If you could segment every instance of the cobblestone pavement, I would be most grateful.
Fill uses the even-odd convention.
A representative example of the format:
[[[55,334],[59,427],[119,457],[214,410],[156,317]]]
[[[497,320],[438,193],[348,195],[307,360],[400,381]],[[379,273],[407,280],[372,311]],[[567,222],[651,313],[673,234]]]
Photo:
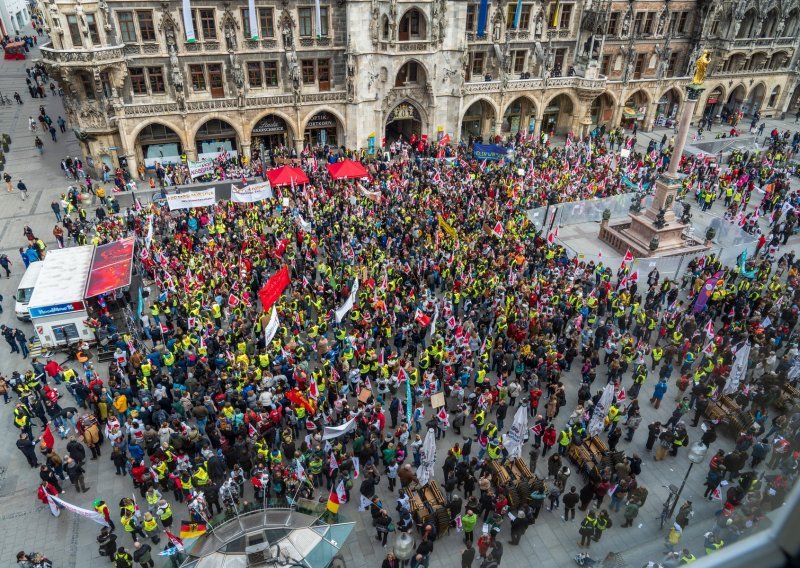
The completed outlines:
[[[63,156],[79,154],[78,144],[69,131],[54,144],[45,135],[45,154],[40,157],[33,145],[34,134],[27,130],[27,116],[36,115],[42,101],[53,119],[64,112],[60,99],[31,100],[25,87],[25,66],[39,55],[34,48],[27,61],[0,61],[0,90],[10,98],[15,90],[23,95],[24,105],[0,106],[0,132],[10,133],[12,142],[6,169],[15,179],[23,178],[30,189],[28,201],[22,201],[18,192],[0,191],[0,248],[13,262],[11,279],[0,279],[0,292],[4,297],[0,322],[21,327],[28,334],[32,333],[31,325],[18,323],[13,316],[13,296],[24,269],[16,249],[25,243],[23,227],[28,224],[50,247],[56,246],[51,233],[55,220],[48,204],[68,187],[58,165]],[[107,566],[108,561],[98,555],[95,540],[100,526],[65,513],[55,519],[35,497],[38,475],[27,464],[14,445],[17,435],[9,405],[0,405],[0,450],[6,459],[0,459],[0,566],[10,566],[17,551],[42,551],[60,568]],[[689,465],[685,450],[677,456],[655,464],[644,447],[646,424],[655,419],[667,419],[673,408],[674,384],[659,411],[645,402],[653,386],[651,377],[642,389],[644,423],[631,443],[620,441],[620,448],[628,452],[637,452],[646,460],[639,481],[649,489],[649,496],[633,528],[621,529],[622,513],[611,513],[614,525],[591,550],[594,558],[602,558],[609,551],[624,551],[629,566],[638,566],[647,560],[660,558],[665,531],[658,531],[658,517],[670,483],[679,484]],[[579,519],[565,524],[558,513],[543,511],[537,523],[529,529],[518,547],[506,544],[501,566],[572,566],[577,549]],[[116,517],[119,498],[132,494],[131,480],[116,475],[105,448],[101,460],[88,461],[86,479],[91,491],[78,495],[67,482],[65,500],[88,509],[95,498],[104,498]],[[367,513],[358,513],[354,503],[343,505],[341,512],[358,523],[342,554],[350,567],[378,567],[386,552],[375,539]],[[710,525],[719,504],[702,500],[703,480],[708,467],[703,463],[693,469],[682,497],[694,501],[696,511],[684,541],[695,554],[702,555],[702,534]],[[460,567],[461,539],[452,533],[437,540],[430,564],[431,568]],[[568,388],[567,404],[556,421],[560,429],[575,404],[579,373],[577,367],[564,378]],[[26,369],[28,362],[2,352],[0,373]],[[448,447],[459,440],[451,430],[444,441],[439,442],[436,475],[441,481],[441,467]],[[393,496],[389,494],[384,477],[377,492],[393,510]],[[731,440],[721,435],[708,457],[719,447],[731,449]],[[661,132],[639,135],[640,145],[645,146],[649,137],[660,139]],[[794,127],[793,122],[767,121],[767,126]],[[699,428],[689,428],[690,443],[700,438]],[[130,538],[120,533],[119,543],[130,546]],[[547,466],[542,459],[537,470],[543,475]],[[798,236],[790,240],[790,247],[797,250]],[[507,525],[501,532],[502,541],[508,541]],[[57,439],[56,446],[63,452],[65,444]],[[577,473],[569,481],[580,486]],[[157,566],[168,564],[164,559],[158,558]],[[184,508],[175,507],[179,519]],[[507,421],[509,425],[514,412],[509,412]],[[65,392],[65,400],[71,401],[71,396]],[[527,445],[522,454],[527,458]]]

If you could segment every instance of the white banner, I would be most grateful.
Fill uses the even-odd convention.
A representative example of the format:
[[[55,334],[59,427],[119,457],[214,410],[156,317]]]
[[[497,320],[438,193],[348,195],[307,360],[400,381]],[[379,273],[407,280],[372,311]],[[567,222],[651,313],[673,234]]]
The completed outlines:
[[[745,375],[747,369],[749,356],[751,349],[750,343],[746,343],[738,347],[735,353],[735,358],[728,378],[723,388],[722,394],[729,395],[738,391],[741,382]]]
[[[188,43],[193,43],[196,41],[190,0],[183,0],[182,4],[183,18],[183,22],[185,30],[186,39]]]
[[[524,436],[527,432],[528,422],[527,408],[521,405],[516,412],[513,421],[511,429],[504,435],[503,443],[508,452],[509,459],[522,456],[522,447],[524,443]]]
[[[145,238],[145,242],[146,248],[150,248],[152,242],[153,236],[153,213],[148,216],[148,230]]]
[[[214,172],[214,162],[210,160],[203,160],[198,162],[187,161],[187,164],[190,176],[193,179]]]
[[[435,306],[435,311],[430,329],[430,334],[431,338],[433,337],[435,333],[435,329],[437,322],[439,314],[439,308],[437,303]]]
[[[312,228],[312,224],[304,220],[303,216],[298,214],[297,219],[298,224],[303,231],[306,232],[310,232]]]
[[[255,0],[248,0],[248,11],[250,31],[250,39],[257,40],[259,37],[258,21],[259,21],[255,5]]]
[[[268,348],[279,327],[279,319],[277,313],[276,308],[273,304],[271,317],[265,329],[265,343]]]
[[[109,526],[103,515],[93,510],[84,509],[75,505],[66,502],[55,496],[49,496],[48,499],[54,501],[58,506],[104,526]]]
[[[357,294],[359,287],[359,282],[357,278],[354,281],[353,288],[346,302],[338,309],[335,312],[336,320],[339,324],[343,318],[347,313],[354,305]]]
[[[332,427],[326,426],[324,429],[323,440],[327,440],[331,439],[336,438],[356,429],[356,418],[354,417],[345,423],[341,425]]]
[[[231,185],[231,201],[241,203],[251,203],[273,198],[274,196],[271,185],[269,181],[250,185],[241,188]]]
[[[187,209],[214,205],[216,200],[215,195],[215,188],[206,188],[208,189],[179,193],[181,194],[171,194],[167,195],[167,202],[171,211],[182,209]]]

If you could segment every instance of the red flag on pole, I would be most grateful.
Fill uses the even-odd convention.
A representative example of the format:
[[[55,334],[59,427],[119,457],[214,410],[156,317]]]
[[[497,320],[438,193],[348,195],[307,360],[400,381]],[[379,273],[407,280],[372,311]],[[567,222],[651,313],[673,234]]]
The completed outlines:
[[[41,439],[45,444],[49,451],[51,449],[54,447],[54,438],[52,433],[50,429],[49,422],[45,427],[44,433],[42,434]]]
[[[415,322],[419,323],[422,327],[426,327],[430,322],[431,318],[423,313],[420,309],[417,309],[415,315]]]
[[[261,289],[258,294],[262,304],[262,309],[266,311],[276,302],[290,282],[288,267],[284,265],[277,273],[273,275]]]

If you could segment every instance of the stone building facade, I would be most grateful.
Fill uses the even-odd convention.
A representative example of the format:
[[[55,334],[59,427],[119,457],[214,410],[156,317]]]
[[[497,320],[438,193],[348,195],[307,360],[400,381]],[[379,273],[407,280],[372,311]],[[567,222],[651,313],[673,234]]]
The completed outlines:
[[[235,0],[219,2],[161,0],[47,0],[41,4],[52,42],[42,48],[43,60],[64,85],[66,109],[89,163],[126,164],[130,167],[214,155],[222,151],[253,155],[280,144],[301,148],[307,143],[373,149],[400,136],[427,135],[430,139],[447,134],[454,140],[529,132],[581,133],[599,124],[651,127],[670,124],[682,104],[695,61],[704,48],[711,51],[712,63],[697,113],[718,115],[725,109],[769,117],[795,110],[798,103],[798,45],[800,34],[800,0],[518,0],[318,0]]]

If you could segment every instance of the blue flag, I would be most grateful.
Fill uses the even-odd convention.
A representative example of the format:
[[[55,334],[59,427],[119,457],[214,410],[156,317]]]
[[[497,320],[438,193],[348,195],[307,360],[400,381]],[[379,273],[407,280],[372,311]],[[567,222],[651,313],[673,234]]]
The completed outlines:
[[[488,0],[481,0],[480,2],[478,16],[478,22],[477,37],[481,38],[486,35],[486,28],[488,13]]]
[[[519,28],[519,24],[521,15],[522,5],[522,0],[518,0],[517,3],[514,19],[513,24],[513,26],[515,30]]]
[[[406,382],[406,397],[407,395],[406,408],[407,422],[410,427],[412,419],[412,400],[411,393],[410,378],[407,378],[405,382]]]

